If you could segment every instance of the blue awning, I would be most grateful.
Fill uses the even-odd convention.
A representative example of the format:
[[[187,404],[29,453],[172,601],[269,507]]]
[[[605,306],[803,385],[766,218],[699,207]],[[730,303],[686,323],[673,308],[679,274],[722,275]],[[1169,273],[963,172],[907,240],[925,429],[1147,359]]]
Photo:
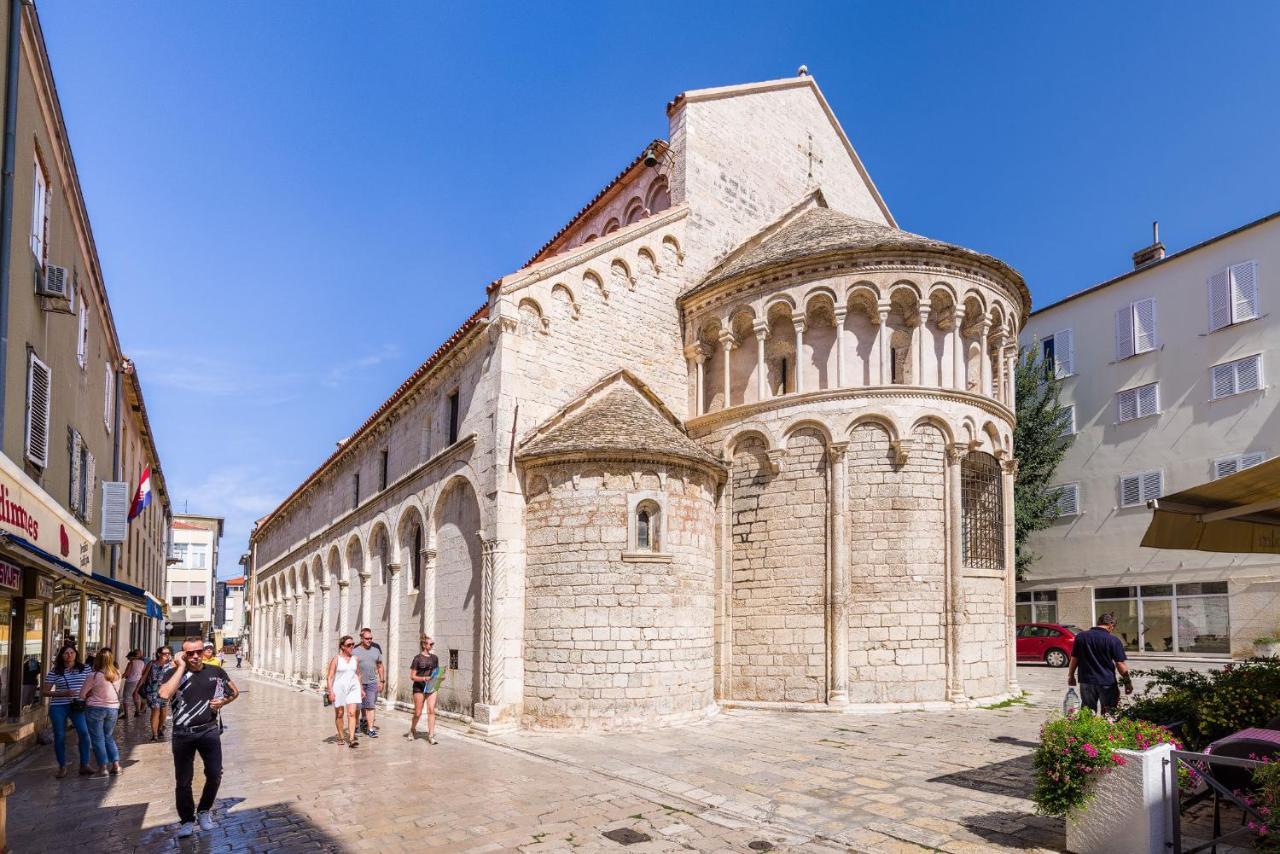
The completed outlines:
[[[86,573],[65,560],[46,551],[22,537],[6,532],[0,532],[0,540],[25,551],[38,558],[43,562],[70,576],[72,581],[83,582],[92,581],[126,594],[136,600],[128,603],[135,606],[144,606],[148,616],[162,616],[153,612],[160,609],[147,599],[145,590],[99,573]]]
[[[7,532],[0,532],[0,540],[10,544],[28,552],[54,567],[81,579],[86,579],[90,577],[77,567],[63,559],[46,551],[33,543],[17,535]]]
[[[95,572],[92,575],[93,579],[118,589],[136,597],[141,600],[146,595],[143,589]]]

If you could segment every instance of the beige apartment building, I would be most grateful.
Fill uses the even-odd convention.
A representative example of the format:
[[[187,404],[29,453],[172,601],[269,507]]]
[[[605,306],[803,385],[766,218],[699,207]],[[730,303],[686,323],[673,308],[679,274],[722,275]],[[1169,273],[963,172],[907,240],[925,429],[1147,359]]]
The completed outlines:
[[[1151,514],[1145,502],[1257,464],[1280,452],[1280,401],[1267,379],[1280,365],[1280,307],[1280,212],[1167,256],[1158,240],[1134,255],[1135,269],[1034,312],[1022,333],[1023,344],[1040,348],[1064,381],[1063,402],[1072,406],[1074,441],[1055,478],[1063,488],[1058,522],[1033,537],[1030,548],[1042,555],[1018,590],[1018,619],[1089,626],[1102,611],[1116,612],[1118,631],[1129,649],[1157,656],[1249,656],[1254,638],[1274,632],[1280,623],[1280,558],[1140,548]]]
[[[214,629],[219,628],[215,623],[216,577],[220,542],[224,528],[224,518],[194,514],[176,514],[172,524],[170,565],[167,577],[166,600],[170,605],[168,641],[171,645],[180,643],[187,637],[196,636],[211,641]]]
[[[106,644],[121,652],[132,647],[153,648],[163,632],[162,585],[169,502],[136,368],[122,352],[37,12],[29,3],[5,3],[0,10],[0,33],[4,33],[4,160],[15,165],[0,181],[0,241],[0,407],[0,764],[31,744],[45,712],[39,684],[60,644],[74,641],[86,657]],[[133,519],[128,512],[145,470],[150,472],[150,504]]]

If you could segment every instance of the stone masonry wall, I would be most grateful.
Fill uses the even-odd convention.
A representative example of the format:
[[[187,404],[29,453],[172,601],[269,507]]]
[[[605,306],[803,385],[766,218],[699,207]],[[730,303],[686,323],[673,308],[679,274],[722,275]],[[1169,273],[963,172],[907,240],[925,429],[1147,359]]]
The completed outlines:
[[[823,703],[826,698],[825,605],[828,498],[824,439],[815,430],[802,428],[792,435],[781,473],[768,474],[762,443],[755,438],[744,440],[734,456],[732,501],[731,697],[736,700]]]
[[[524,724],[537,727],[608,729],[634,728],[701,717],[713,704],[713,618],[715,486],[709,477],[675,467],[659,472],[586,464],[567,464],[534,470],[528,476],[524,669]],[[664,496],[659,533],[660,550],[669,560],[626,561],[628,496],[639,490]]]
[[[851,581],[850,632],[850,699],[854,702],[908,702],[945,700],[946,676],[944,630],[945,524],[944,439],[936,427],[918,427],[905,465],[893,463],[888,434],[878,425],[864,424],[853,429],[848,454],[849,572]]]
[[[960,627],[960,672],[964,693],[971,697],[993,697],[1007,690],[1006,667],[1006,651],[1013,647],[1007,640],[1008,629],[1005,620],[1005,583],[1003,578],[971,575],[965,575],[962,589],[963,617]]]

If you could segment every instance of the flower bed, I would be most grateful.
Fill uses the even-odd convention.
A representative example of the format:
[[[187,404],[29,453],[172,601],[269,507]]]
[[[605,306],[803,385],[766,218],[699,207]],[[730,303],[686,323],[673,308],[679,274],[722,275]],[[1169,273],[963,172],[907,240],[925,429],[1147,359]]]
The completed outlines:
[[[1150,680],[1142,692],[1120,710],[1120,717],[1129,720],[1157,721],[1169,725],[1175,724],[1190,749],[1199,750],[1215,740],[1250,727],[1261,727],[1280,714],[1280,657],[1227,664],[1222,668],[1205,672],[1167,668],[1140,673]]]
[[[1114,722],[1084,709],[1046,723],[1041,730],[1041,743],[1034,756],[1035,786],[1032,795],[1038,812],[1046,815],[1067,816],[1084,808],[1091,800],[1099,777],[1128,761],[1115,751],[1121,750],[1144,751],[1161,744],[1170,744],[1180,750],[1182,746],[1169,730],[1155,724],[1138,720],[1120,720]]]

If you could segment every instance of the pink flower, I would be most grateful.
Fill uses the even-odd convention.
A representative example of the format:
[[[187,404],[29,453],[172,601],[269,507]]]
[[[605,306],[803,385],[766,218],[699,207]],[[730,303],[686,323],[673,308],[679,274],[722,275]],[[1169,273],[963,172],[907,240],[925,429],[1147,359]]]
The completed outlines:
[[[1115,764],[1119,766],[1123,766],[1127,764],[1127,759],[1120,755],[1116,754],[1112,757]]]
[[[1089,743],[1087,743],[1083,746],[1083,750],[1090,759],[1097,758],[1099,752],[1096,747]]]

